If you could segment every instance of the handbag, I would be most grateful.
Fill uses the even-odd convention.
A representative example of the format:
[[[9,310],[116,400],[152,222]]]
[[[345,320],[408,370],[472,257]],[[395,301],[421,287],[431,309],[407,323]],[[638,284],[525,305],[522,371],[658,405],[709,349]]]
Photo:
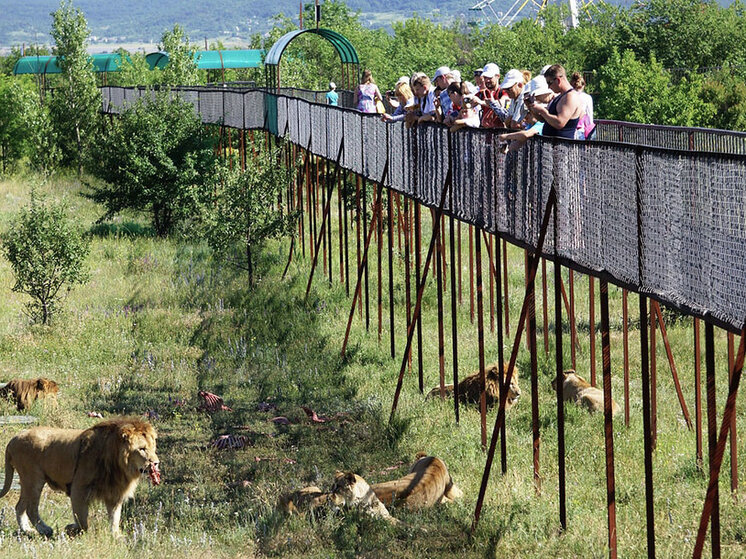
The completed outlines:
[[[376,112],[381,114],[386,113],[386,110],[384,104],[380,98],[376,98],[375,102]]]

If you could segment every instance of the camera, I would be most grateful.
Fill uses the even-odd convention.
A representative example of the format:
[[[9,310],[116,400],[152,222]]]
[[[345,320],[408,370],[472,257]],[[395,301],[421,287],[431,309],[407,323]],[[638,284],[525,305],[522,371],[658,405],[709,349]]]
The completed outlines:
[[[524,102],[527,104],[534,104],[535,102],[535,95],[532,93],[527,93],[524,98]]]
[[[390,97],[391,98],[395,97],[395,91],[393,90],[390,90],[386,91],[386,96]]]

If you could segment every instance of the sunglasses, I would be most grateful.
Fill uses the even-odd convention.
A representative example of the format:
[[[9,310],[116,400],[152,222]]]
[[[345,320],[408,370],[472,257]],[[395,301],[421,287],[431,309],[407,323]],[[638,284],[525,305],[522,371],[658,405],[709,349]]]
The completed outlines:
[[[554,77],[553,79],[547,81],[547,86],[550,87],[551,87],[551,85],[559,79],[558,77]]]

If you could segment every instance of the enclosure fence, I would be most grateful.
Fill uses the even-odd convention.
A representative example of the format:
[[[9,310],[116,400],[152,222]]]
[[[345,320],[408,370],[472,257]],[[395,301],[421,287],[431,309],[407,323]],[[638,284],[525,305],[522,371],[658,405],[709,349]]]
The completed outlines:
[[[703,130],[649,129],[624,123],[602,122],[598,141],[584,142],[536,137],[520,151],[505,155],[498,151],[494,132],[468,129],[452,134],[444,126],[428,125],[409,128],[346,108],[317,104],[319,93],[288,89],[277,95],[260,90],[234,90],[223,88],[180,88],[170,93],[192,103],[202,122],[247,130],[267,130],[326,159],[335,160],[344,137],[341,167],[432,207],[437,207],[448,169],[452,169],[453,197],[445,202],[444,213],[489,232],[498,233],[523,247],[536,248],[543,210],[551,187],[556,188],[559,219],[556,252],[563,263],[706,319],[733,332],[740,332],[746,316],[746,156],[733,152],[743,151],[746,135]],[[102,87],[103,112],[117,113],[153,91],[140,88]],[[629,141],[639,136],[645,143],[666,143],[679,149],[606,141],[615,134]],[[552,259],[555,252],[553,226],[550,222],[544,256]],[[695,144],[714,151],[689,151],[692,136]]]

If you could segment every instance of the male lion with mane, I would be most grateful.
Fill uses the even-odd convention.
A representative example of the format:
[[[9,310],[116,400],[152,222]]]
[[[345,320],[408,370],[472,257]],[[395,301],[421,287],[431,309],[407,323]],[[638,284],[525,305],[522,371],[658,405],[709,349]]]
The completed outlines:
[[[0,387],[0,398],[6,398],[11,395],[19,412],[28,409],[39,397],[56,396],[59,390],[58,384],[55,381],[44,378],[39,378],[35,379],[13,379],[4,385]]]
[[[481,396],[481,381],[479,371],[468,376],[458,383],[459,400],[465,403],[479,404]],[[485,366],[485,389],[486,403],[488,407],[499,404],[500,397],[498,371],[500,366],[496,363]],[[518,383],[518,369],[515,367],[508,390],[505,409],[508,410],[517,402],[521,395],[521,390]],[[439,397],[440,393],[440,387],[436,386],[428,393],[427,398]],[[444,386],[446,396],[451,397],[454,392],[454,384]],[[508,370],[508,364],[504,364],[504,378],[507,378]]]
[[[5,480],[0,498],[9,492],[12,482],[14,469],[19,474],[21,490],[16,509],[17,520],[21,531],[28,533],[35,529],[44,536],[52,536],[53,530],[40,519],[38,509],[41,492],[45,484],[70,496],[75,521],[65,528],[71,536],[87,529],[89,505],[91,501],[101,501],[106,505],[112,533],[118,537],[122,503],[132,497],[142,474],[148,474],[152,483],[156,485],[160,483],[159,459],[156,454],[156,432],[150,424],[137,418],[123,417],[103,421],[85,430],[38,427],[23,431],[11,439],[5,450]]]

